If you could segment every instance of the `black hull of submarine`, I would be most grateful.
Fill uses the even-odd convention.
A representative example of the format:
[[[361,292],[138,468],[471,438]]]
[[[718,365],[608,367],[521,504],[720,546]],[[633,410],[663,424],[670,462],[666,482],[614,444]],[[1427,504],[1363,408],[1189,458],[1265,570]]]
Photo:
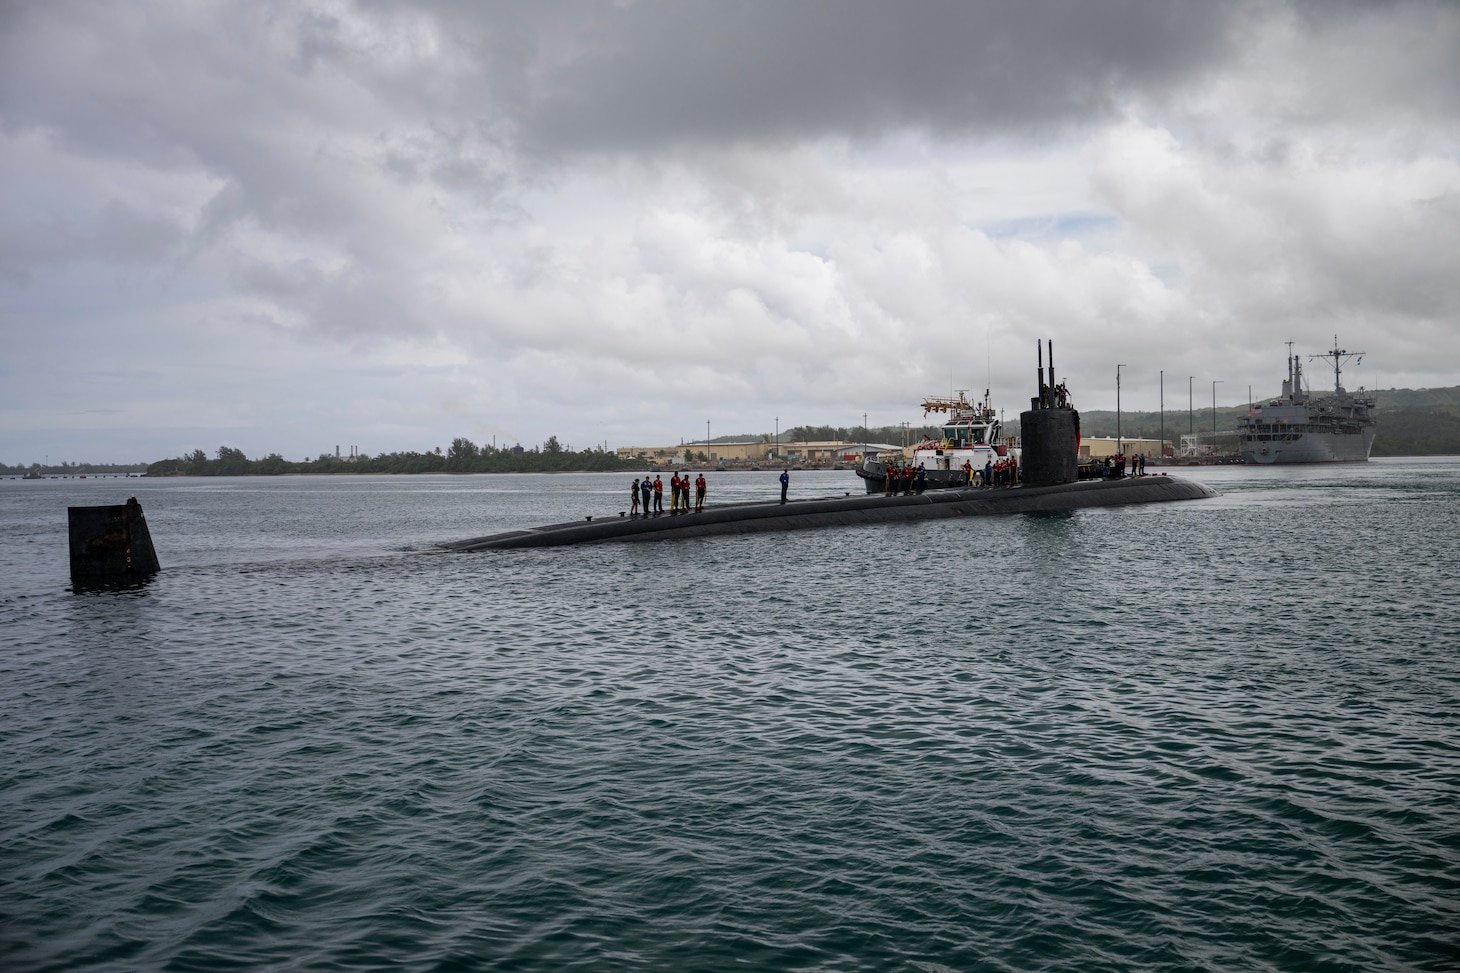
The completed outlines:
[[[558,546],[613,541],[647,541],[955,517],[1057,512],[1096,507],[1199,499],[1217,495],[1210,488],[1189,480],[1162,475],[1121,479],[1006,488],[975,488],[938,490],[910,496],[855,495],[832,498],[741,504],[708,508],[698,513],[585,520],[521,530],[442,545],[449,550],[472,551]]]

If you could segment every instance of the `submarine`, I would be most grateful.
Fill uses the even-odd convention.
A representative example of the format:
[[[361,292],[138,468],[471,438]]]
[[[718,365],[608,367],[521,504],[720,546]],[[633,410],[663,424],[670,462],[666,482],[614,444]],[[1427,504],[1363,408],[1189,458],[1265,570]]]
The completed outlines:
[[[1043,346],[1039,345],[1039,394],[1031,399],[1031,410],[1021,413],[1023,476],[1020,486],[935,489],[916,495],[856,495],[798,500],[755,502],[712,507],[699,512],[583,520],[524,529],[440,545],[451,551],[482,551],[561,546],[612,541],[650,541],[943,518],[1059,512],[1107,506],[1193,500],[1217,496],[1216,491],[1198,482],[1163,474],[1104,480],[1078,481],[1079,416],[1066,396],[1056,394],[1052,340],[1046,373]]]

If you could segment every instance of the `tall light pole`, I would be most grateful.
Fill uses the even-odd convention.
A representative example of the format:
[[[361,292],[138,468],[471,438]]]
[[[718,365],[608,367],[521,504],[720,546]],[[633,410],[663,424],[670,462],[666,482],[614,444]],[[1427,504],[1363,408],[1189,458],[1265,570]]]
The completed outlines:
[[[1213,434],[1214,438],[1213,445],[1214,450],[1216,446],[1215,438],[1217,431],[1217,420],[1216,397],[1215,393],[1217,384],[1222,384],[1224,380],[1212,380],[1212,387],[1213,427]]]
[[[1194,376],[1189,376],[1189,434],[1194,436],[1194,409],[1192,392],[1193,386]]]
[[[1161,459],[1164,463],[1164,450],[1166,444],[1164,434],[1164,368],[1160,372],[1160,390],[1159,394],[1160,412],[1160,421]]]
[[[1125,364],[1117,364],[1117,437],[1118,441],[1117,450],[1118,453],[1123,453],[1123,439],[1121,429],[1121,370]]]
[[[779,439],[779,417],[775,416],[775,431],[774,454],[775,459],[779,457],[778,441]]]
[[[710,420],[707,419],[706,424],[706,449],[705,451],[706,461],[708,464],[710,457],[709,451],[710,445]]]

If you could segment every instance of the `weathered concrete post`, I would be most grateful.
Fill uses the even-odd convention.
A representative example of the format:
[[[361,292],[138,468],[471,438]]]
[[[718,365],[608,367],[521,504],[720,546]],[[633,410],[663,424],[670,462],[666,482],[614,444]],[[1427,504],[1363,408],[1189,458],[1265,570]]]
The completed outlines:
[[[1079,417],[1066,396],[1055,384],[1052,339],[1049,343],[1049,367],[1047,377],[1044,368],[1043,348],[1039,347],[1039,394],[1031,399],[1031,410],[1021,413],[1022,481],[1025,486],[1050,486],[1076,482],[1078,474]]]
[[[136,581],[159,571],[160,567],[142,510],[136,498],[132,497],[123,505],[68,507],[69,524],[70,567],[72,583],[79,586]]]

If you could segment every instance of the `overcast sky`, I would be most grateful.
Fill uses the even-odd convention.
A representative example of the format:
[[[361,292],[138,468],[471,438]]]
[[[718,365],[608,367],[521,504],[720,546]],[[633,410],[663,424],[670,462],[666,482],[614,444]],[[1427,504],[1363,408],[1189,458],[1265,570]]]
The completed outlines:
[[[923,395],[987,388],[1012,418],[1033,394],[1036,339],[1049,338],[1078,408],[1114,408],[1117,363],[1125,409],[1156,410],[1163,368],[1167,409],[1186,409],[1189,377],[1198,403],[1276,393],[1290,339],[1303,354],[1341,346],[1368,352],[1344,384],[1380,388],[1460,385],[1460,2],[1410,2],[809,2],[183,2],[0,3],[0,462],[147,461],[224,446],[300,460],[356,444],[365,454],[448,446],[455,436],[496,444],[650,445],[800,425],[920,422]]]

